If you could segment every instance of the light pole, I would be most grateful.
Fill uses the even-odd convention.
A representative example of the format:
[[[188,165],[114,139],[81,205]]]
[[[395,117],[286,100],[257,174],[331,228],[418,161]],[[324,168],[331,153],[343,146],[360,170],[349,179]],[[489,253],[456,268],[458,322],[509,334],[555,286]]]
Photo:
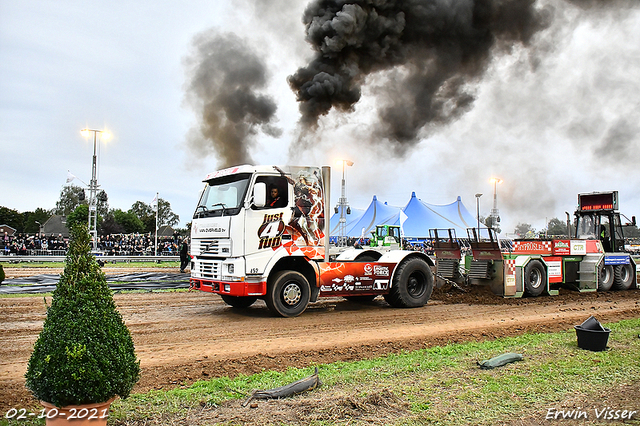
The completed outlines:
[[[340,212],[339,227],[339,232],[338,247],[346,247],[346,222],[345,209],[347,214],[350,213],[346,197],[345,165],[352,166],[354,162],[347,160],[342,159],[338,160],[338,164],[342,164],[341,196],[338,204]]]
[[[493,207],[491,211],[491,226],[495,231],[497,228],[497,223],[500,221],[499,216],[499,211],[497,207],[497,184],[503,183],[503,180],[495,177],[490,179],[490,180],[494,185],[493,203]]]
[[[89,201],[88,224],[89,234],[91,234],[93,250],[97,249],[97,190],[98,186],[96,174],[97,162],[96,150],[97,138],[97,134],[101,133],[101,139],[108,140],[111,135],[107,132],[102,130],[84,129],[80,133],[87,139],[93,132],[93,151],[92,172],[92,176],[89,187]]]
[[[478,238],[480,238],[480,224],[479,207],[479,203],[480,197],[484,194],[480,193],[476,193],[478,194],[475,194],[477,207],[477,222],[478,234]]]

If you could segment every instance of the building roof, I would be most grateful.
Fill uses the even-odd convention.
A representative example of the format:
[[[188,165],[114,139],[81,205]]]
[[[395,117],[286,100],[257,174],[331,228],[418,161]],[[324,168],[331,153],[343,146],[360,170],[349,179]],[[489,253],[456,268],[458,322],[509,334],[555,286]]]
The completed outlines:
[[[0,234],[4,235],[5,231],[9,236],[13,235],[16,231],[16,229],[8,225],[4,224],[2,225],[0,225]]]
[[[69,231],[66,225],[66,216],[58,215],[53,215],[44,223],[43,227],[43,231],[45,235],[55,234],[56,236],[60,234],[64,237],[69,237]]]

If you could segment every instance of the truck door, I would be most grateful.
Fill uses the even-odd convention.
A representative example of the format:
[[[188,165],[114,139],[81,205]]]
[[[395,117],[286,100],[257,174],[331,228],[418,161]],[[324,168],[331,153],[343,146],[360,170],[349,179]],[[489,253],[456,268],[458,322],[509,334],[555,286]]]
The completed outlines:
[[[245,236],[246,274],[262,274],[274,251],[288,241],[290,237],[286,234],[286,225],[290,220],[292,212],[289,206],[292,194],[291,188],[286,178],[278,175],[261,175],[256,178],[255,183],[265,183],[267,190],[267,198],[265,207],[257,207],[253,205],[246,210],[245,227]]]

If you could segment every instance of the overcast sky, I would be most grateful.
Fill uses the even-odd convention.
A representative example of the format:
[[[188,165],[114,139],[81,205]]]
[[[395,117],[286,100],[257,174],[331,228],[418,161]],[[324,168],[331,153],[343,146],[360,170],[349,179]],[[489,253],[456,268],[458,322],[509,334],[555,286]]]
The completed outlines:
[[[636,1],[586,1],[544,0],[535,5],[548,13],[548,26],[534,34],[528,46],[517,45],[492,55],[485,70],[464,84],[473,99],[464,112],[446,124],[428,124],[421,129],[419,143],[401,152],[377,140],[370,131],[378,119],[381,91],[405,71],[401,67],[373,73],[362,80],[362,96],[349,112],[332,110],[319,118],[318,127],[300,143],[298,102],[286,79],[310,61],[313,51],[306,42],[302,18],[307,2],[294,0],[192,1],[16,1],[0,0],[0,205],[21,211],[54,208],[69,171],[87,184],[90,180],[93,141],[82,138],[80,130],[87,127],[111,132],[113,139],[99,143],[99,185],[109,194],[109,207],[128,210],[135,201],[151,203],[157,191],[180,217],[180,227],[190,221],[205,174],[226,164],[217,144],[197,136],[199,125],[198,100],[193,97],[194,68],[202,69],[198,48],[205,41],[219,47],[220,35],[239,42],[264,66],[264,78],[251,87],[275,106],[265,123],[246,129],[248,156],[257,164],[333,165],[339,157],[355,162],[347,171],[347,197],[352,207],[365,209],[374,195],[392,205],[402,207],[409,201],[412,190],[427,204],[450,204],[459,196],[473,216],[476,210],[476,193],[481,193],[480,214],[489,215],[494,190],[489,178],[499,176],[498,201],[504,232],[511,232],[517,223],[526,222],[541,230],[553,216],[565,220],[565,211],[573,212],[579,192],[619,190],[621,211],[628,216],[640,214],[639,155],[640,105],[640,4]],[[333,175],[332,205],[339,199],[340,168]],[[209,89],[214,97],[225,85],[216,86],[213,79]],[[208,64],[211,73],[221,64]]]

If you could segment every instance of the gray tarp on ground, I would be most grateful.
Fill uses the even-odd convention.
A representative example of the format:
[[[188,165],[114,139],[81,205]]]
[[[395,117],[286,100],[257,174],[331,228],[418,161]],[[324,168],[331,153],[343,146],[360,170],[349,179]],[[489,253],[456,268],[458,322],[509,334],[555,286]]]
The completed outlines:
[[[145,273],[135,273],[107,275],[106,278],[110,288],[115,291],[147,289],[158,289],[189,288],[189,274],[147,272]],[[57,284],[60,278],[59,274],[43,274],[35,276],[10,279],[6,279],[0,285],[0,294],[43,293],[54,291]]]

